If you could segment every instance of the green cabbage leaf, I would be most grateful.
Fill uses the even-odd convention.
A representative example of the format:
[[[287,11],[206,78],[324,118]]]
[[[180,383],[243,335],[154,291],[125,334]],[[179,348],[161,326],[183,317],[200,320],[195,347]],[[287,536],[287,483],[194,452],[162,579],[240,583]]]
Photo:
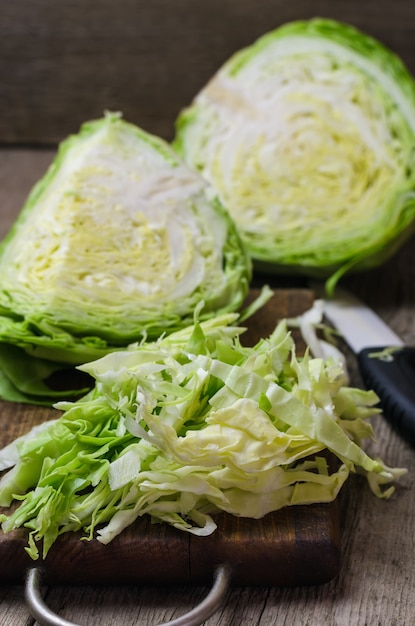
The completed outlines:
[[[44,177],[35,185],[14,225],[0,246],[0,395],[7,399],[46,403],[57,394],[46,380],[66,364],[75,365],[92,360],[146,337],[152,339],[191,324],[195,308],[203,303],[200,319],[238,309],[246,297],[251,276],[251,263],[234,224],[209,184],[187,166],[166,142],[121,119],[120,115],[111,113],[101,119],[84,124],[79,133],[64,140]]]
[[[324,18],[290,23],[264,35],[250,46],[234,54],[218,71],[177,119],[174,146],[194,169],[199,171],[216,189],[235,221],[258,269],[276,273],[300,273],[326,279],[329,292],[345,272],[364,270],[382,263],[414,232],[415,202],[415,82],[400,59],[378,41],[348,25]]]
[[[333,501],[351,472],[364,473],[374,494],[387,498],[394,490],[390,483],[405,471],[387,467],[382,460],[371,458],[363,449],[360,440],[374,436],[369,418],[378,412],[376,394],[346,386],[342,362],[313,356],[296,357],[295,345],[283,319],[270,336],[251,347],[244,346],[241,338],[244,328],[236,324],[239,315],[228,313],[193,325],[152,342],[143,342],[79,367],[95,379],[95,387],[77,402],[61,401],[55,406],[64,413],[51,423],[43,424],[0,451],[0,469],[9,469],[0,480],[0,506],[7,507],[17,499],[19,507],[0,516],[4,533],[23,526],[28,530],[28,552],[34,560],[41,554],[45,557],[59,534],[81,530],[87,540],[95,537],[105,545],[142,515],[197,535],[211,534],[217,527],[215,516],[221,512],[257,519],[286,506]],[[336,460],[328,463],[328,453]]]

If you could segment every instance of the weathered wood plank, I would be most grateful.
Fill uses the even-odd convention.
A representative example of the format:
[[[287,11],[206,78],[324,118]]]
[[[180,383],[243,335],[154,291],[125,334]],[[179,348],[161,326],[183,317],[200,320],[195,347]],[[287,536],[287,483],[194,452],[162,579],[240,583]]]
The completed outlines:
[[[125,118],[167,139],[173,137],[173,123],[180,109],[188,104],[196,93],[231,54],[266,32],[288,21],[319,16],[335,18],[350,23],[378,38],[400,55],[415,72],[415,52],[413,44],[413,25],[415,18],[415,4],[410,0],[402,0],[396,3],[384,0],[357,3],[346,0],[330,0],[285,2],[281,0],[210,0],[203,2],[192,0],[120,0],[115,4],[110,0],[58,2],[46,0],[0,0],[0,42],[0,143],[55,143],[77,130],[84,120],[100,117],[105,109],[124,111]]]

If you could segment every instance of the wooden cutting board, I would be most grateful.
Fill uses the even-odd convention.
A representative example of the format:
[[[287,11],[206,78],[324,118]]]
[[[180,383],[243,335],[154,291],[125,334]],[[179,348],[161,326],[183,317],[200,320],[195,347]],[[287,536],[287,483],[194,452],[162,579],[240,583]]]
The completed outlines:
[[[209,537],[197,537],[163,524],[152,524],[147,517],[141,519],[106,546],[95,540],[81,541],[78,534],[62,535],[51,549],[45,562],[33,562],[24,551],[27,537],[23,528],[4,535],[0,529],[0,582],[21,583],[28,568],[34,565],[43,567],[45,582],[49,584],[111,584],[138,583],[153,584],[210,582],[215,568],[224,562],[231,566],[231,582],[236,585],[256,585],[279,586],[313,585],[327,582],[336,576],[340,568],[340,536],[337,503],[288,507],[258,520],[245,519],[223,514],[217,516],[218,529]],[[244,341],[248,346],[271,333],[279,319],[300,314],[311,306],[314,297],[310,290],[296,289],[292,290],[276,290],[270,302],[247,322],[249,329]],[[42,421],[56,417],[55,410],[4,402],[0,403],[0,447]],[[300,338],[294,334],[299,350],[303,349]],[[252,291],[251,298],[258,292]]]

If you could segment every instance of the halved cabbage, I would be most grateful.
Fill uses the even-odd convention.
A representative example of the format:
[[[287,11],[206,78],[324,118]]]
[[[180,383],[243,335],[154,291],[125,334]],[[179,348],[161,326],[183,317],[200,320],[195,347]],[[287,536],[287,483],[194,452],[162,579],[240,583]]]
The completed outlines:
[[[174,146],[216,189],[234,219],[257,266],[275,272],[298,272],[319,277],[332,277],[331,288],[345,271],[366,269],[382,262],[413,232],[415,209],[415,82],[399,58],[378,42],[350,26],[326,19],[315,19],[287,24],[267,34],[229,59],[177,119]]]
[[[55,362],[77,364],[94,359],[145,337],[151,339],[193,323],[195,307],[201,307],[200,319],[238,309],[247,294],[251,273],[251,263],[234,225],[209,185],[183,162],[167,143],[122,120],[118,114],[107,114],[104,118],[84,124],[79,133],[63,142],[49,170],[32,191],[19,217],[0,247],[0,356],[0,366],[3,371],[3,397],[11,397],[10,378],[18,388],[32,376],[36,379],[28,393],[46,395],[48,390],[37,385],[40,379],[51,374],[50,364],[43,373],[38,372],[39,360],[27,367],[27,355]]]

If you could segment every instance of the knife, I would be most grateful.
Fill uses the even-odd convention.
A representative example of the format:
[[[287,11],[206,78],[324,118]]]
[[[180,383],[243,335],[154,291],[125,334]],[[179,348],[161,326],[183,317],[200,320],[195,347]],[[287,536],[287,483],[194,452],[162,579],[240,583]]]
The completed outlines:
[[[365,386],[375,391],[379,398],[384,415],[401,435],[411,444],[415,444],[415,347],[406,346],[398,335],[372,310],[347,290],[336,288],[335,296],[324,299],[324,314],[339,332],[356,355],[358,364]],[[315,287],[316,295],[321,290]]]

